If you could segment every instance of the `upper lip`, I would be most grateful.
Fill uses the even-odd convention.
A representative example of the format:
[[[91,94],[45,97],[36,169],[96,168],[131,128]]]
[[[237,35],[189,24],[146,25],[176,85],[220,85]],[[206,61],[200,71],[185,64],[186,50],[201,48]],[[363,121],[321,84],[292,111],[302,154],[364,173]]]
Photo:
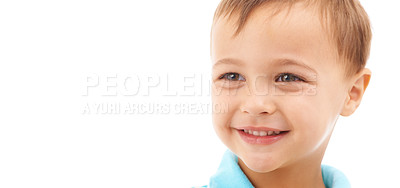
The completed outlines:
[[[240,130],[246,130],[261,131],[279,131],[281,132],[288,131],[290,130],[279,129],[267,127],[255,126],[244,126],[242,127],[235,127],[235,129]]]

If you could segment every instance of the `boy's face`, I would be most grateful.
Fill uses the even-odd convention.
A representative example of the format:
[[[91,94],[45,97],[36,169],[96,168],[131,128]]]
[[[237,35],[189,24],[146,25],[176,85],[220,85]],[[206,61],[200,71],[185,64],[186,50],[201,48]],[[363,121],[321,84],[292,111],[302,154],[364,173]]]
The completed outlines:
[[[286,9],[270,19],[267,19],[272,10],[267,7],[263,7],[255,10],[238,36],[232,37],[235,30],[233,26],[236,20],[220,19],[212,29],[212,40],[213,86],[212,95],[213,105],[228,106],[228,111],[213,111],[213,123],[217,134],[228,148],[235,153],[246,166],[256,172],[267,172],[290,165],[311,160],[320,162],[335,124],[344,104],[349,83],[344,79],[344,71],[337,61],[335,49],[321,25],[317,11],[313,12],[300,6],[294,6],[287,15]],[[257,136],[253,134],[265,135],[269,129],[288,131],[275,136]],[[251,129],[253,136],[246,132]]]

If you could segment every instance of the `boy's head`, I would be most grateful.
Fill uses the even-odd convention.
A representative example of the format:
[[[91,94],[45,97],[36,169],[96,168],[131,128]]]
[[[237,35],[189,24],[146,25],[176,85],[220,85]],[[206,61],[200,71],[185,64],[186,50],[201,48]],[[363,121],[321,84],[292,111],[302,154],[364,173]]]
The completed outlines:
[[[369,53],[371,33],[367,16],[360,4],[356,1],[333,1],[327,0],[315,1],[223,0],[217,9],[214,19],[211,37],[212,75],[213,84],[212,97],[214,105],[228,106],[227,111],[214,111],[213,116],[214,129],[225,145],[239,157],[239,164],[256,172],[268,172],[293,165],[304,164],[320,164],[334,126],[339,115],[347,116],[353,113],[359,105],[370,78],[370,71],[364,67]]]

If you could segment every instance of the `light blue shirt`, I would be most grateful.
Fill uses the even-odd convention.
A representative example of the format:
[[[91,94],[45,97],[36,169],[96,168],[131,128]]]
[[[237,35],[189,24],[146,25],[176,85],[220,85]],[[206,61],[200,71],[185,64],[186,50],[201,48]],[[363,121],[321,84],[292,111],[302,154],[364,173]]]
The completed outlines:
[[[210,181],[208,186],[204,186],[202,187],[219,188],[255,188],[248,179],[241,169],[238,164],[238,159],[236,155],[229,150],[227,150],[224,155],[222,161],[216,174],[211,177]],[[335,168],[327,165],[321,165],[322,176],[326,188],[349,188],[351,187],[349,182],[345,175],[342,172]]]

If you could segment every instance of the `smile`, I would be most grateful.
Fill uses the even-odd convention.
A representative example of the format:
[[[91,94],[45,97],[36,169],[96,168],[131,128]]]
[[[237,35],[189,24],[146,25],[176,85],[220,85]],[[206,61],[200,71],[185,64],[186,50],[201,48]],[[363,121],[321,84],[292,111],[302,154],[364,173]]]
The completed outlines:
[[[264,131],[248,130],[245,129],[243,130],[242,131],[248,134],[250,134],[256,136],[268,136],[279,135],[281,132],[281,131]],[[283,132],[288,132],[286,131],[282,131],[283,134]]]
[[[272,144],[277,142],[286,136],[289,131],[268,130],[264,130],[244,129],[236,129],[238,132],[242,140],[249,144],[266,145]]]

